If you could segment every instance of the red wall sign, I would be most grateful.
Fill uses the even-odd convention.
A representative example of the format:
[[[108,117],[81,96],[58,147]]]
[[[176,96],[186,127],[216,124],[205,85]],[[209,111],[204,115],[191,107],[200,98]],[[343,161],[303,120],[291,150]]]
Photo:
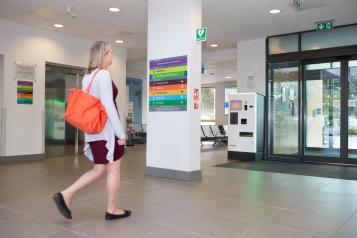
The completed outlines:
[[[193,98],[194,100],[194,109],[199,109],[199,90],[198,88],[194,88]]]

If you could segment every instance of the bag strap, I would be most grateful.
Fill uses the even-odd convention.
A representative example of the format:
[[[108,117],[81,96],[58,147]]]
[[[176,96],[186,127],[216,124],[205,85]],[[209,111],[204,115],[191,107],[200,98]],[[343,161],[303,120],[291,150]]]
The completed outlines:
[[[89,93],[90,88],[93,81],[95,77],[100,70],[99,68],[94,74],[91,80],[89,85],[87,87],[85,91],[88,93]]]

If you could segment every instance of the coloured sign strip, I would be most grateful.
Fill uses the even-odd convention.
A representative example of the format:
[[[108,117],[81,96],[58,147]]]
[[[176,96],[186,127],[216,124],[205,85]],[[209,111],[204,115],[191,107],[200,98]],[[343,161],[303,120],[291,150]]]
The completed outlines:
[[[175,105],[177,106],[150,106],[150,112],[169,112],[178,111],[176,112],[181,111],[186,111],[187,109],[187,105],[183,106],[179,106]]]
[[[158,96],[149,96],[150,102],[153,101],[157,101],[174,100],[187,100],[187,94],[177,94],[179,95],[174,95]]]
[[[154,91],[150,91],[150,96],[154,96],[167,95],[174,95],[183,94],[187,95],[187,90],[185,89],[181,89],[183,90],[166,90]]]
[[[162,101],[152,101],[150,102],[150,106],[154,106],[167,105],[185,105],[187,104],[187,100],[164,100]]]
[[[174,79],[166,80],[154,81],[150,81],[150,86],[155,86],[172,85],[180,84],[183,85],[187,85],[187,79],[185,78],[181,79]]]
[[[169,79],[175,79],[186,78],[187,76],[187,71],[181,71],[179,72],[166,73],[160,74],[150,74],[150,79],[154,80]]]
[[[176,66],[183,65],[187,65],[187,56],[181,56],[177,57],[167,58],[156,60],[151,60],[150,63],[150,71],[151,69]]]
[[[18,81],[17,90],[17,103],[20,104],[33,104],[33,82],[22,81]]]
[[[183,66],[171,67],[163,68],[159,68],[150,70],[150,74],[164,74],[178,72],[183,72],[187,71],[187,65]]]
[[[155,86],[151,86],[150,89],[151,90],[155,91],[166,90],[180,90],[187,89],[187,85],[185,84],[174,84],[172,85]]]
[[[149,102],[149,111],[153,112],[157,112],[164,111],[162,112],[175,111],[187,111],[187,56],[180,56],[176,57],[154,60],[150,61],[150,75]]]

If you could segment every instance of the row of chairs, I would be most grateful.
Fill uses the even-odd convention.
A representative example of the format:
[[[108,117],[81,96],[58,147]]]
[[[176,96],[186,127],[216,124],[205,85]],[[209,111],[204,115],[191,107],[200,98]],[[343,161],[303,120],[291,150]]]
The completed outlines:
[[[147,125],[145,124],[140,124],[132,123],[128,125],[128,135],[129,143],[132,144],[144,144],[146,143],[147,131]]]
[[[201,125],[201,145],[203,141],[207,141],[214,142],[214,144],[219,143],[227,144],[228,138],[228,125]],[[130,140],[129,143],[140,144],[145,144],[146,142],[147,131],[146,130],[146,124],[137,124],[133,123],[129,125],[128,126],[128,133],[130,138],[127,138]]]
[[[228,141],[228,125],[201,125],[201,145],[202,143],[202,142],[207,141],[214,142],[213,146],[214,145],[217,143],[222,143],[226,145]]]

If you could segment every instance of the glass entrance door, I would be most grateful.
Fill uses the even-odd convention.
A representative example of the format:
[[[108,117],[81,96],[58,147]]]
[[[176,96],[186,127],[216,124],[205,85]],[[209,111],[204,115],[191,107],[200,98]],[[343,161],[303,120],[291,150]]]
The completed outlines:
[[[304,155],[336,157],[340,157],[340,141],[341,131],[340,126],[341,110],[340,106],[341,102],[341,62],[328,62],[326,63],[308,64],[304,66],[305,96],[304,110],[305,112],[305,142]]]

